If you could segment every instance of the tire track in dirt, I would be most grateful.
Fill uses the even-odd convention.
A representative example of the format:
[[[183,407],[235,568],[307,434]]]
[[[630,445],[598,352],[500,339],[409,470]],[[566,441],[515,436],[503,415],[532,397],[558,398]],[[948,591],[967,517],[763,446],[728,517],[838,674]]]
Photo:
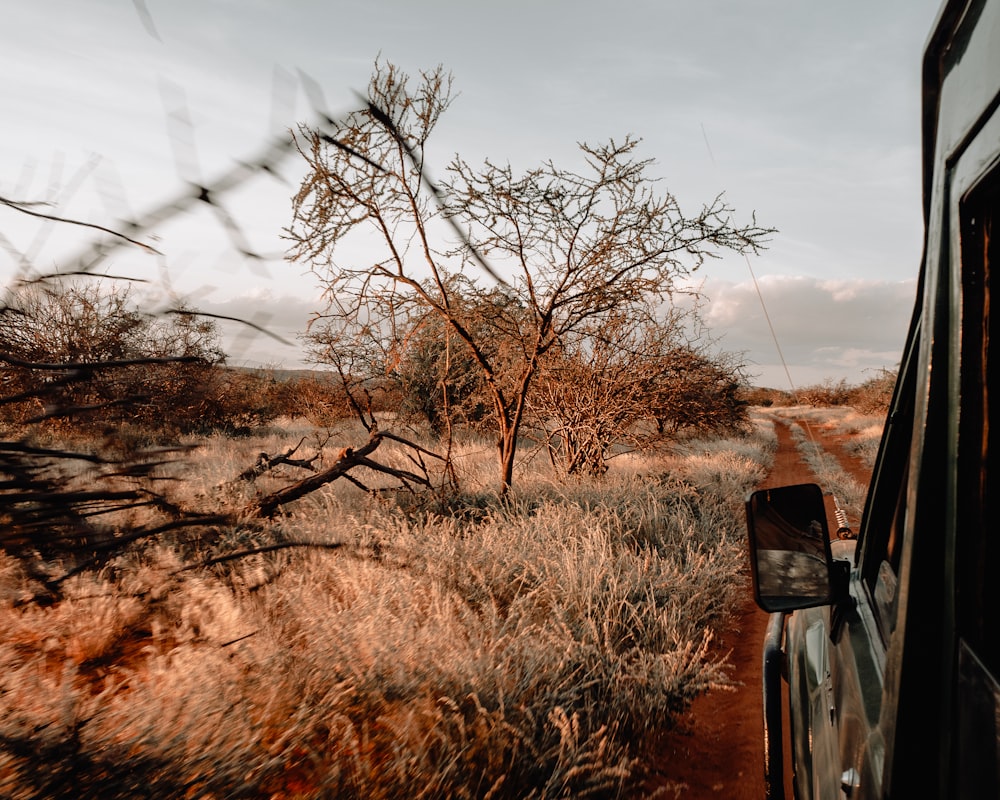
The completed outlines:
[[[826,455],[834,459],[842,471],[867,490],[873,469],[850,449],[852,435],[838,432],[832,424],[817,423],[803,418],[792,418],[772,416],[777,428],[788,432],[792,424],[797,424],[803,428],[811,440],[818,444]],[[835,520],[835,502],[833,497],[824,492],[824,502],[831,534],[838,529]],[[787,483],[800,483],[809,482],[822,483],[810,467],[803,463],[803,471],[796,480],[783,481]],[[849,523],[856,533],[859,529],[860,519],[851,517]],[[781,485],[782,482],[771,481],[770,485]]]
[[[871,479],[872,467],[859,457],[851,450],[850,445],[852,438],[849,434],[838,433],[829,426],[820,426],[820,436],[825,450],[836,458],[843,470],[861,485],[867,487]],[[815,423],[811,423],[812,429],[816,429]],[[805,423],[799,420],[800,425]]]
[[[676,791],[676,796],[688,800],[765,800],[762,707],[762,650],[769,614],[758,609],[751,596],[748,556],[742,574],[745,585],[745,598],[741,607],[735,611],[731,625],[716,639],[715,656],[729,652],[730,674],[738,684],[733,691],[716,690],[697,697],[674,729],[666,734],[656,749],[659,763],[653,766],[657,777],[646,786],[651,793],[659,788]],[[789,421],[773,416],[778,444],[772,468],[759,487],[815,482],[815,476],[803,460],[789,429]],[[864,485],[869,482],[871,470],[843,447],[847,438],[823,430],[815,436],[826,450],[837,457],[845,470]],[[792,797],[790,785],[785,794]],[[832,507],[827,511],[832,522]]]

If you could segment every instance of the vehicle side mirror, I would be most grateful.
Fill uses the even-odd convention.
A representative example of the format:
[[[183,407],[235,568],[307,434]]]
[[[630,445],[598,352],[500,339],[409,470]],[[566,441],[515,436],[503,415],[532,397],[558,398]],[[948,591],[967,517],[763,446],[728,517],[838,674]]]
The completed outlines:
[[[835,598],[834,580],[832,575],[833,561],[822,491],[816,484],[803,484],[756,491],[746,502],[750,554],[755,600],[767,612],[782,612],[831,604]]]

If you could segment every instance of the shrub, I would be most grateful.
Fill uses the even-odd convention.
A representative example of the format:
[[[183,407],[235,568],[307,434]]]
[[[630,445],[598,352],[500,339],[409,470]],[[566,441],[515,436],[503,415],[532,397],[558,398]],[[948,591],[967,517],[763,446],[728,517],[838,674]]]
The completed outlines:
[[[341,382],[320,373],[316,375],[292,377],[283,381],[277,391],[281,410],[281,416],[302,418],[319,427],[331,427],[354,416]]]
[[[764,387],[744,387],[741,396],[744,402],[749,406],[770,407],[780,407],[793,405],[795,401],[789,391]]]
[[[821,383],[801,388],[794,394],[799,404],[809,405],[818,407],[823,406],[835,406],[848,405],[850,401],[850,390],[845,378],[838,381],[828,379]]]
[[[46,427],[99,430],[105,426],[124,423],[182,430],[198,425],[211,398],[211,386],[224,357],[219,347],[216,325],[183,310],[160,318],[140,312],[133,303],[128,286],[55,280],[20,285],[8,294],[6,304],[0,307],[0,357],[6,364],[0,399],[0,412],[7,423],[41,422]]]
[[[863,414],[874,415],[883,415],[887,414],[899,371],[882,369],[877,371],[875,375],[858,386],[851,389],[849,393],[849,403],[858,411]]]

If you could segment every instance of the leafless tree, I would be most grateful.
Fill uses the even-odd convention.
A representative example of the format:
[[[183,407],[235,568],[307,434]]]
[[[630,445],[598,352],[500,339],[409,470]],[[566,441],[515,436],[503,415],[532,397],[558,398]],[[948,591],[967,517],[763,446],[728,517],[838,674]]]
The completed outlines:
[[[314,342],[377,339],[386,354],[406,345],[402,324],[429,312],[444,320],[475,361],[489,395],[496,434],[502,491],[512,484],[515,455],[531,386],[544,356],[561,341],[611,315],[628,315],[631,309],[678,290],[678,282],[720,250],[757,251],[771,231],[755,223],[737,224],[721,195],[693,214],[684,213],[674,195],[658,192],[648,161],[637,157],[639,141],[630,137],[597,145],[580,144],[583,165],[578,172],[547,162],[522,174],[488,161],[476,168],[456,156],[447,169],[447,179],[438,186],[429,179],[425,147],[437,122],[452,102],[452,79],[441,67],[425,72],[415,84],[394,65],[376,63],[365,108],[342,119],[330,133],[302,126],[297,147],[310,169],[293,201],[294,217],[288,232],[294,258],[308,263],[326,290],[329,305],[310,328]],[[475,276],[483,268],[502,280],[504,292],[526,313],[499,319],[493,332],[472,331],[463,315],[453,276]],[[355,234],[377,255],[360,263],[340,261],[341,245]],[[512,343],[502,357],[517,356],[512,363],[500,364],[487,344],[497,336]]]

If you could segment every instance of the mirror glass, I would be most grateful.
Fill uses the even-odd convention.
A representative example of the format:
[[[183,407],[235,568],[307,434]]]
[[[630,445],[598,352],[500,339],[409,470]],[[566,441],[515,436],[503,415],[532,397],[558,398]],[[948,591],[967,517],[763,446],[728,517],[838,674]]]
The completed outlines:
[[[747,516],[755,597],[762,609],[769,611],[785,611],[828,604],[832,598],[830,567],[832,559],[822,490],[816,484],[803,484],[757,491],[747,501]]]

